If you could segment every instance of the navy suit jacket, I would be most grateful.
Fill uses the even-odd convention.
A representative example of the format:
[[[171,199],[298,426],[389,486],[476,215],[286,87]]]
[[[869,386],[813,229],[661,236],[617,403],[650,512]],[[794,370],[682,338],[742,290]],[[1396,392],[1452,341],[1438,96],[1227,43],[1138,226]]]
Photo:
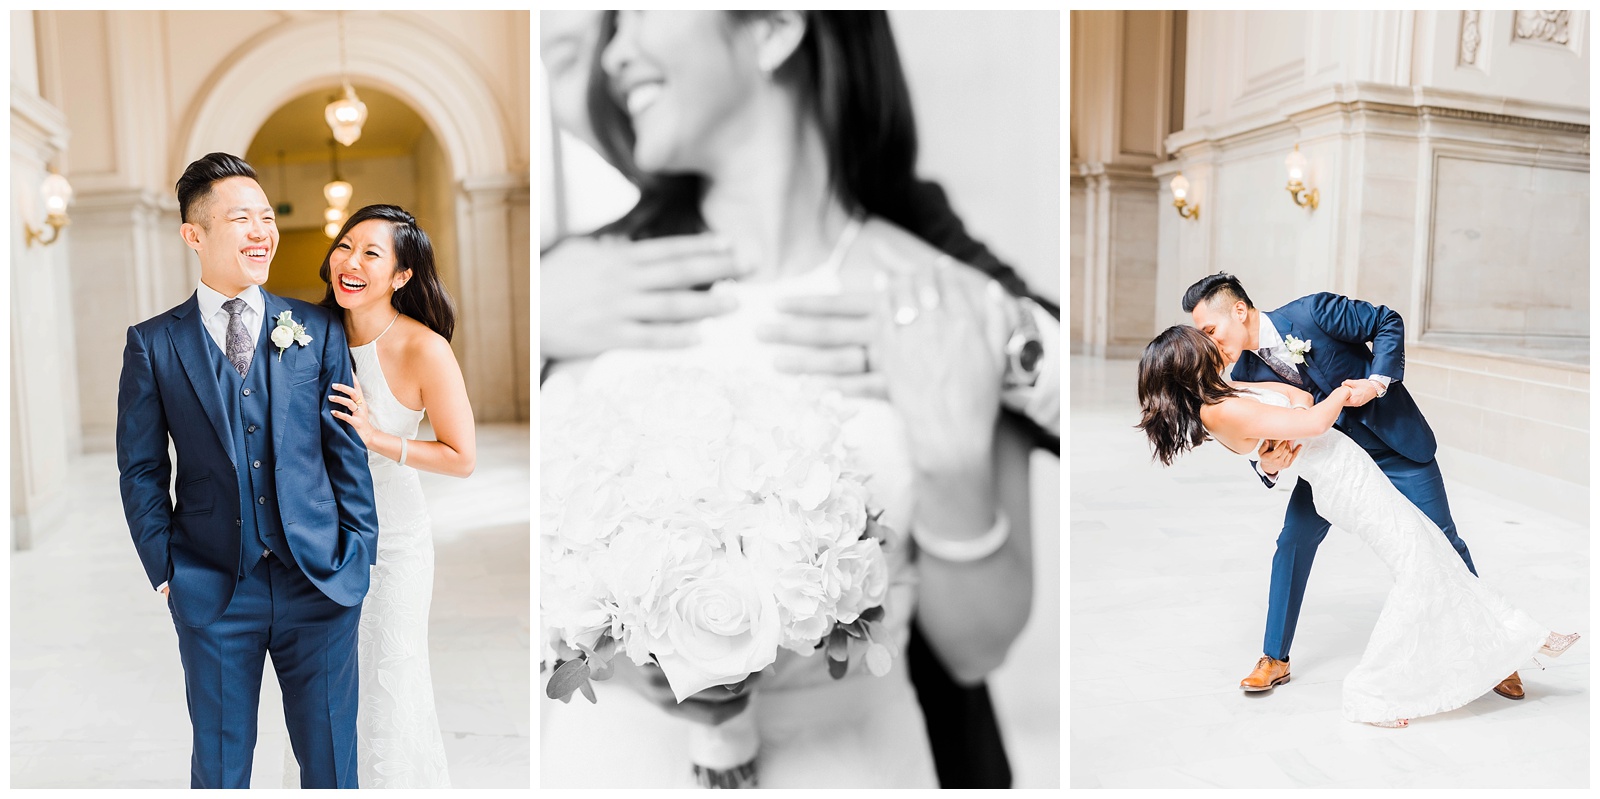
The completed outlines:
[[[195,295],[167,312],[129,328],[119,388],[116,439],[122,499],[132,537],[152,587],[170,581],[173,613],[184,624],[201,627],[218,620],[230,602],[241,571],[240,486],[232,433],[225,422],[223,393],[204,348],[217,346],[202,324]],[[332,383],[353,384],[351,360],[342,324],[324,308],[263,292],[266,314],[258,342],[266,341],[278,314],[288,309],[313,339],[306,347],[292,344],[279,356],[275,348],[257,350],[252,367],[268,369],[270,422],[279,515],[294,563],[327,597],[348,608],[359,604],[367,593],[378,531],[367,449],[351,426],[330,416]],[[169,437],[177,452],[175,485],[168,450]]]
[[[1279,334],[1309,341],[1312,346],[1305,356],[1304,368],[1312,384],[1307,387],[1319,402],[1348,379],[1364,379],[1376,373],[1393,379],[1385,395],[1357,408],[1346,408],[1338,421],[1346,428],[1359,424],[1396,452],[1415,462],[1425,463],[1434,459],[1437,446],[1435,436],[1403,383],[1404,363],[1404,324],[1398,311],[1327,292],[1300,298],[1266,314]],[[1253,351],[1243,352],[1231,372],[1232,380],[1248,382],[1286,382]]]

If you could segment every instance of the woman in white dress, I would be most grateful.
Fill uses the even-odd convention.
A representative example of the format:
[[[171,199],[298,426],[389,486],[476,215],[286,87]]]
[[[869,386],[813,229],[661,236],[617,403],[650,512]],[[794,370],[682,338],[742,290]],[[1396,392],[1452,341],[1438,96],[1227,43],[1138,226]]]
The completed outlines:
[[[322,305],[340,310],[351,347],[356,386],[334,385],[340,394],[329,398],[346,409],[332,413],[353,425],[368,448],[380,528],[376,559],[359,626],[358,782],[361,788],[449,788],[449,778],[429,667],[427,628],[435,572],[431,525],[417,470],[461,477],[470,476],[475,464],[474,422],[462,375],[449,343],[454,328],[454,310],[436,269],[431,242],[410,214],[395,205],[371,205],[356,211],[342,227],[319,271],[328,288]],[[425,411],[436,440],[415,438]]]
[[[756,768],[760,787],[936,787],[923,720],[902,659],[913,609],[934,650],[957,677],[976,682],[1001,662],[1025,622],[1032,589],[1027,519],[999,511],[1002,492],[1026,500],[1026,485],[995,485],[996,452],[1025,455],[1026,445],[997,434],[1004,336],[1011,326],[987,282],[908,233],[915,146],[908,94],[883,12],[614,12],[602,30],[604,80],[595,82],[590,105],[596,133],[641,186],[641,201],[627,217],[600,233],[642,239],[712,231],[726,238],[735,256],[751,266],[747,278],[712,289],[739,310],[698,325],[699,346],[676,352],[612,350],[590,362],[561,362],[542,385],[541,407],[555,407],[592,371],[611,376],[636,363],[679,359],[770,372],[781,367],[784,351],[757,338],[779,303],[801,296],[842,309],[878,308],[872,350],[840,347],[840,358],[868,358],[888,383],[858,402],[844,434],[868,476],[869,505],[892,531],[889,593],[883,623],[892,641],[897,664],[881,678],[854,667],[841,681],[830,678],[824,658],[783,652],[741,698],[715,688],[679,705],[659,686],[659,673],[616,658],[618,677],[595,685],[598,703],[541,701],[541,784],[545,787],[667,787],[693,784],[687,749],[688,729],[738,713],[752,714],[761,739]]]
[[[1342,386],[1318,404],[1308,392],[1279,383],[1230,384],[1223,379],[1225,361],[1217,345],[1196,328],[1180,325],[1164,331],[1146,347],[1139,368],[1140,429],[1145,430],[1156,458],[1168,466],[1175,457],[1213,437],[1232,452],[1249,455],[1262,440],[1297,442],[1296,468],[1313,489],[1317,512],[1337,527],[1361,538],[1383,561],[1395,580],[1360,662],[1343,682],[1343,718],[1384,727],[1406,727],[1409,719],[1456,709],[1492,690],[1504,677],[1538,652],[1557,657],[1578,638],[1578,634],[1560,635],[1539,624],[1473,575],[1436,525],[1395,487],[1363,449],[1333,426],[1351,393]]]

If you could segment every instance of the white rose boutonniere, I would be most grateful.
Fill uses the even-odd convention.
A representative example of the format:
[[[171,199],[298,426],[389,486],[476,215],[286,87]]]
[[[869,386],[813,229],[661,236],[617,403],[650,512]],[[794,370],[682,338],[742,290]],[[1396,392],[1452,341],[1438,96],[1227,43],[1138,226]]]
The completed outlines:
[[[1289,362],[1296,365],[1304,364],[1306,353],[1312,349],[1312,343],[1308,340],[1299,339],[1291,335],[1286,335],[1284,338],[1286,346],[1289,352]]]
[[[271,333],[271,340],[278,349],[278,357],[280,361],[284,352],[291,343],[303,347],[312,342],[312,337],[308,335],[304,326],[293,319],[291,311],[286,310],[279,315],[275,326]]]

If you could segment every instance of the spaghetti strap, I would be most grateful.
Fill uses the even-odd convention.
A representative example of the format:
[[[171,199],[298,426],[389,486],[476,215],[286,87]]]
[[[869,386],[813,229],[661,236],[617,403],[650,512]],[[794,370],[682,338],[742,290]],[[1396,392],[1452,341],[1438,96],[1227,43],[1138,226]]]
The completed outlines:
[[[864,218],[859,215],[851,215],[848,220],[828,258],[818,271],[827,274],[836,274],[842,266],[845,257],[864,225]]]
[[[398,310],[395,316],[383,332],[373,339],[373,342],[375,342],[388,332],[398,320],[400,314]]]

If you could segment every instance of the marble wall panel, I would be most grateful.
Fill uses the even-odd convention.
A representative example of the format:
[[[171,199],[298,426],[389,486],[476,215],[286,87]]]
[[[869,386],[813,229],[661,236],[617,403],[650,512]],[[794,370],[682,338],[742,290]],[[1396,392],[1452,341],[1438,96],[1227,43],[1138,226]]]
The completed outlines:
[[[1502,335],[1588,336],[1588,172],[1442,155],[1436,160],[1426,331]]]

